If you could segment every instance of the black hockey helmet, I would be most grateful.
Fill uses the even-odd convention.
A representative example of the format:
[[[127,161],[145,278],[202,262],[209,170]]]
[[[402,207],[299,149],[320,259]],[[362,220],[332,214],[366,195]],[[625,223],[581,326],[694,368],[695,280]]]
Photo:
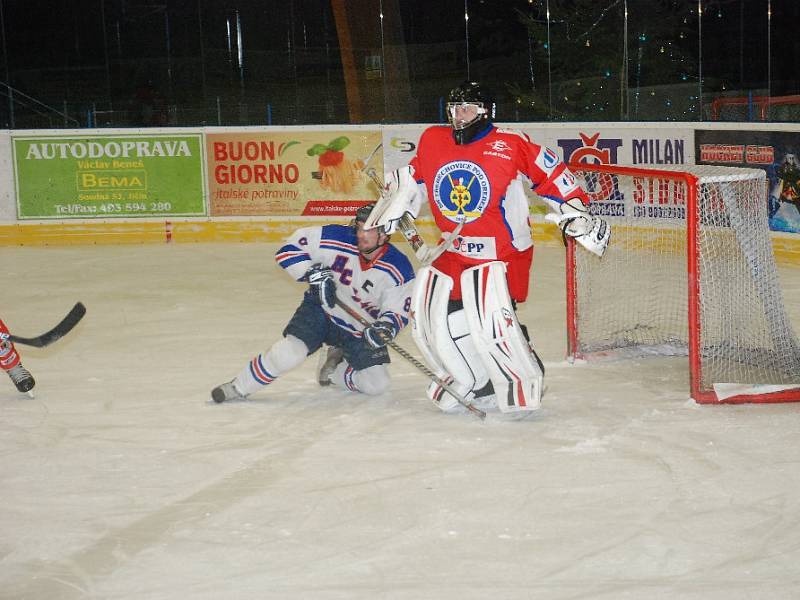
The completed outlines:
[[[466,144],[472,141],[476,136],[487,128],[495,118],[496,104],[493,96],[490,91],[478,82],[470,81],[464,81],[457,87],[451,90],[448,96],[447,109],[448,120],[453,128],[453,134],[456,144]],[[458,108],[462,108],[457,118],[456,113]],[[467,119],[463,118],[466,113]]]

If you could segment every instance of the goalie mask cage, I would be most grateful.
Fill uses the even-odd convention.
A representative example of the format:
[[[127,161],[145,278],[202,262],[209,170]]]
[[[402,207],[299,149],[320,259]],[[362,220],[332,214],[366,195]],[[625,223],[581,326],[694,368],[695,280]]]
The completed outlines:
[[[800,346],[785,309],[769,232],[765,171],[700,165],[653,169],[608,165],[573,164],[569,166],[589,195],[591,212],[605,218],[612,227],[612,239],[602,259],[569,242],[567,253],[567,306],[568,356],[587,359],[600,356],[688,355],[691,398],[701,403],[785,402],[800,401]]]

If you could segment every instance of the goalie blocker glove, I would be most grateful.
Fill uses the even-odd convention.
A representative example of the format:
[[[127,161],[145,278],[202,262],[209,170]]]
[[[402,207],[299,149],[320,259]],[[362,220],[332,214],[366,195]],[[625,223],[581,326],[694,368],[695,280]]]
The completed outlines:
[[[591,215],[583,203],[574,199],[561,205],[562,214],[548,213],[545,218],[559,226],[564,237],[568,236],[573,238],[588,250],[600,257],[602,257],[608,245],[611,235],[611,228],[601,217]]]
[[[363,330],[363,337],[368,346],[376,349],[385,346],[391,342],[397,333],[394,326],[389,321],[378,321]]]
[[[328,267],[321,264],[314,264],[306,273],[305,277],[308,281],[313,298],[318,304],[332,308],[335,306],[336,294],[336,288],[333,271]]]

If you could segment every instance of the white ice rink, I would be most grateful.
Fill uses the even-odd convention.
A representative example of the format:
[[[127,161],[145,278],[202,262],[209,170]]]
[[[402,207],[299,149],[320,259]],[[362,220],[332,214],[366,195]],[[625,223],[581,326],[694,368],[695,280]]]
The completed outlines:
[[[52,326],[79,299],[89,312],[73,333],[44,351],[20,346],[24,363],[37,378],[36,399],[17,394],[9,380],[0,380],[0,599],[72,600],[363,599],[800,599],[800,405],[700,406],[689,400],[686,358],[571,365],[565,362],[563,248],[537,248],[530,300],[519,310],[546,365],[548,392],[537,416],[516,422],[442,414],[423,396],[427,380],[402,358],[393,355],[391,392],[375,399],[319,387],[314,380],[316,356],[245,403],[216,405],[208,401],[210,388],[233,377],[252,357],[276,339],[299,301],[302,287],[291,282],[273,262],[274,244],[167,245],[0,248],[1,316],[18,335],[35,335]],[[800,269],[782,271],[785,297],[796,326],[800,323]],[[409,331],[397,343],[417,354]]]

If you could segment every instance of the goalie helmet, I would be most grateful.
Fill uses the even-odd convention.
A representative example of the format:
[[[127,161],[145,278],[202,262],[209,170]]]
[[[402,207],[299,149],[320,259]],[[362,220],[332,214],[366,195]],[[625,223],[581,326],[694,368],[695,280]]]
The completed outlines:
[[[451,90],[448,96],[447,109],[448,120],[453,129],[453,136],[456,144],[461,145],[469,143],[480,133],[487,129],[495,117],[496,105],[491,93],[478,82],[465,81],[457,87]]]

